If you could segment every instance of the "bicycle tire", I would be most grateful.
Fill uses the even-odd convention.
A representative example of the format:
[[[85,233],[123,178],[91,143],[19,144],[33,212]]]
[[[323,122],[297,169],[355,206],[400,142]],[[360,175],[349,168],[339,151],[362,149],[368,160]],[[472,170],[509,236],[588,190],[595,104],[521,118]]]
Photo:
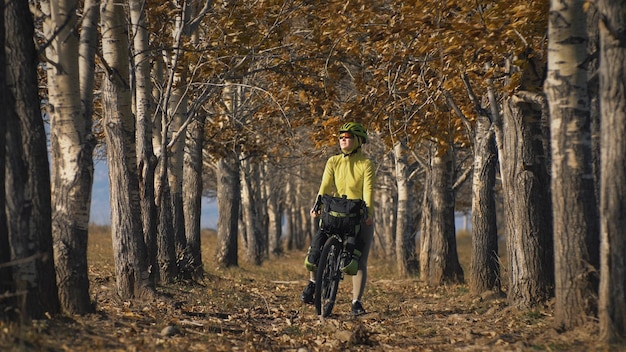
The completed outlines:
[[[325,242],[319,262],[316,275],[315,303],[316,311],[318,316],[328,317],[332,312],[335,302],[338,290],[339,282],[342,278],[340,267],[342,244],[336,237],[332,236]]]

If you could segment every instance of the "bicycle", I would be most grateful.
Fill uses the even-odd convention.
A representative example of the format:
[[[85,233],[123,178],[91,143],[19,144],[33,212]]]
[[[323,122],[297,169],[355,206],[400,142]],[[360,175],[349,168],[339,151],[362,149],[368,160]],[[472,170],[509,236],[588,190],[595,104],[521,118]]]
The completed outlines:
[[[314,300],[317,316],[328,317],[332,312],[336,299],[339,283],[344,277],[344,272],[340,269],[347,265],[352,259],[352,251],[347,249],[350,239],[354,239],[358,231],[356,227],[367,218],[367,208],[364,202],[360,200],[349,200],[345,195],[341,198],[319,195],[313,208],[316,213],[322,212],[322,219],[320,223],[320,232],[328,237],[323,245],[317,267]]]

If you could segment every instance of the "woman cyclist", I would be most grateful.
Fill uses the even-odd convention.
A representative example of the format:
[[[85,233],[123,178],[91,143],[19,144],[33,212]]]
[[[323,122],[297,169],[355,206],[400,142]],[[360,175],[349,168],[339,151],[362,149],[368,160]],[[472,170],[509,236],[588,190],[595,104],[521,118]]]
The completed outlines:
[[[369,252],[373,238],[373,227],[375,168],[373,162],[361,153],[361,146],[367,142],[367,131],[361,123],[349,122],[341,126],[339,130],[339,145],[342,153],[330,157],[326,164],[318,194],[322,195],[326,194],[340,197],[345,195],[350,199],[360,199],[365,202],[368,210],[368,215],[365,222],[360,225],[352,250],[352,261],[341,270],[352,277],[352,314],[356,316],[366,313],[361,302],[367,278],[367,263]],[[301,296],[303,302],[309,304],[314,303],[315,283],[315,277],[314,273],[321,253],[321,249],[326,239],[319,231],[313,238],[305,260],[305,266],[310,272],[310,279]],[[310,215],[314,218],[320,216],[319,212],[312,210]]]

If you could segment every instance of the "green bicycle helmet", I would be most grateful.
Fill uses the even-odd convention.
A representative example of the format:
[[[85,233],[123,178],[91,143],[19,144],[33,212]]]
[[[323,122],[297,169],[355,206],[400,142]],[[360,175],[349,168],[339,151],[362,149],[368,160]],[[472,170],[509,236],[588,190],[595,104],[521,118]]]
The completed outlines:
[[[356,136],[359,137],[362,143],[363,144],[367,143],[367,131],[363,125],[359,123],[353,122],[348,122],[344,124],[343,124],[339,130],[339,133],[347,132],[351,133]]]

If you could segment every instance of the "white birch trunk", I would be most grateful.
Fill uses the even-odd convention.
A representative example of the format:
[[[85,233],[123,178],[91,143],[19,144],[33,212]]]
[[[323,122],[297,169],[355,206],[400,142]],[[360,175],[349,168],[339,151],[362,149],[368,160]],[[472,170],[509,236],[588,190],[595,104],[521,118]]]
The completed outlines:
[[[396,255],[395,249],[396,243],[396,231],[397,217],[396,215],[397,205],[394,200],[393,195],[395,188],[393,184],[395,181],[394,174],[395,162],[391,154],[386,152],[383,163],[386,170],[387,171],[382,173],[381,181],[381,185],[385,191],[376,193],[380,198],[380,205],[376,211],[376,215],[381,222],[382,226],[378,226],[378,228],[382,228],[382,248],[386,258],[395,259]]]
[[[48,66],[48,86],[51,120],[52,187],[54,246],[57,278],[59,285],[59,295],[63,309],[68,312],[77,313],[85,313],[93,310],[90,299],[86,257],[87,247],[87,237],[93,178],[93,163],[92,156],[95,142],[91,133],[91,126],[93,109],[94,55],[97,44],[97,24],[100,13],[96,2],[85,2],[85,14],[82,33],[84,40],[79,46],[79,38],[71,33],[76,24],[75,9],[78,1],[57,1],[49,3],[50,19],[44,26],[47,37],[54,38],[45,53],[57,64]]]
[[[155,56],[150,54],[149,34],[147,28],[145,2],[141,0],[129,0],[129,11],[131,22],[133,64],[135,75],[135,94],[136,136],[138,163],[138,170],[140,194],[140,201],[142,213],[143,236],[146,246],[149,276],[152,284],[156,283],[157,261],[157,244],[156,240],[157,228],[155,193],[155,180],[156,158],[154,154],[152,142],[153,132],[154,99],[152,97],[151,68],[150,61]]]
[[[138,297],[150,291],[143,290],[149,286],[141,219],[135,138],[135,122],[132,111],[132,103],[129,79],[128,37],[126,33],[127,27],[122,0],[104,0],[101,7],[102,25],[102,41],[103,59],[109,69],[103,83],[104,130],[108,149],[107,157],[109,168],[109,174],[111,214],[111,226],[116,273],[118,294],[123,298]]]
[[[394,148],[396,182],[398,195],[397,206],[396,227],[396,265],[399,274],[404,275],[408,274],[413,268],[410,267],[410,263],[415,261],[416,251],[415,239],[413,236],[413,228],[411,214],[409,207],[410,195],[411,190],[408,170],[407,151],[401,143],[397,143]]]

